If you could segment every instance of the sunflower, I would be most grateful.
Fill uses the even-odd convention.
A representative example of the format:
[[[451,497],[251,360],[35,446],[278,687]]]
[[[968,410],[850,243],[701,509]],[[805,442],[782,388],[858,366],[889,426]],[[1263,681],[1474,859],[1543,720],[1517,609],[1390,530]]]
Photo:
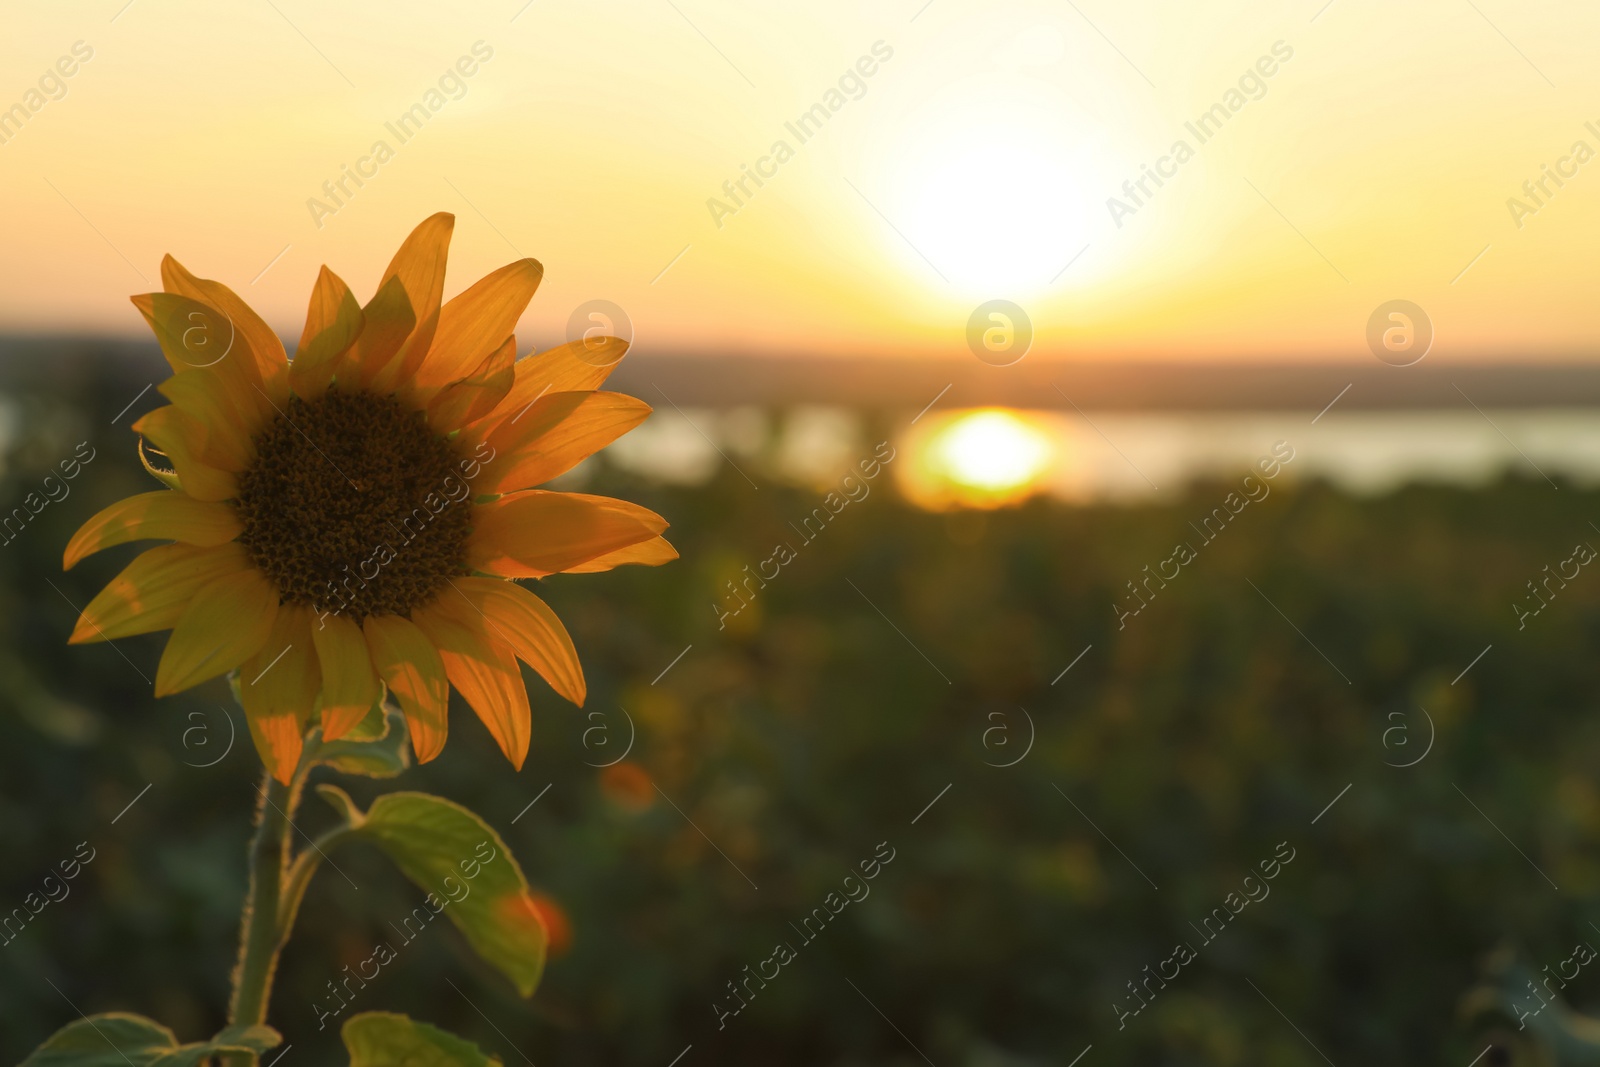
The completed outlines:
[[[158,388],[170,403],[135,422],[145,466],[167,487],[120,500],[84,523],[64,550],[66,569],[99,549],[150,538],[170,542],[143,552],[85,607],[70,639],[79,644],[171,628],[155,679],[156,696],[172,694],[231,671],[256,745],[273,776],[288,783],[313,720],[327,740],[340,738],[361,721],[387,688],[404,711],[418,762],[432,760],[446,744],[448,691],[452,684],[519,769],[530,745],[530,707],[517,660],[529,664],[565,699],[582,706],[587,688],[572,640],[552,609],[514,579],[665,563],[678,555],[661,535],[668,523],[648,509],[607,497],[537,489],[642,422],[652,409],[634,397],[597,390],[627,348],[619,338],[587,339],[517,360],[513,330],[543,275],[540,263],[524,258],[494,272],[440,306],[452,215],[428,217],[401,245],[369,303],[360,306],[344,282],[323,266],[311,296],[305,327],[293,360],[268,325],[225,285],[193,276],[168,255],[161,264],[164,292],[134,296],[175,374]],[[168,461],[151,463],[144,441]]]

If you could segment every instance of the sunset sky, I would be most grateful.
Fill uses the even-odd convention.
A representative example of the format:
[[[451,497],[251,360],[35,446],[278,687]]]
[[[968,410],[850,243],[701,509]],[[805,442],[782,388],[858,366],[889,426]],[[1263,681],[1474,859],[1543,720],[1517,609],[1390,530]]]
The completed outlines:
[[[1069,358],[1370,358],[1362,337],[1378,304],[1408,298],[1433,316],[1439,353],[1466,358],[1587,357],[1600,335],[1592,294],[1600,169],[1574,142],[1600,153],[1600,74],[1591,55],[1600,15],[1594,4],[1468,0],[1203,3],[904,0],[755,7],[707,0],[509,1],[468,5],[401,3],[363,9],[293,0],[248,0],[226,8],[190,0],[108,0],[14,7],[0,45],[0,109],[13,108],[0,153],[6,255],[0,258],[0,330],[140,335],[144,328],[126,296],[156,287],[163,252],[239,290],[286,335],[297,336],[317,267],[326,262],[365,297],[402,236],[434,210],[458,215],[448,293],[522,254],[542,261],[546,279],[518,334],[523,347],[560,340],[575,306],[602,297],[628,310],[640,352],[767,352],[967,358],[963,331],[974,306],[993,297],[1017,301],[1033,317],[1036,355]],[[339,204],[323,190],[348,168],[368,173]],[[1133,199],[1122,187],[1159,164],[1169,175]],[[789,126],[817,104],[829,116],[802,141]],[[428,120],[402,140],[390,126],[417,104]],[[749,167],[768,175],[734,200],[723,190]],[[1221,104],[1205,144],[1186,126]],[[1546,164],[1567,174],[1534,190]],[[1137,209],[1114,220],[1109,197]],[[1193,156],[1163,162],[1182,139]],[[1513,219],[1510,197],[1536,209]]]

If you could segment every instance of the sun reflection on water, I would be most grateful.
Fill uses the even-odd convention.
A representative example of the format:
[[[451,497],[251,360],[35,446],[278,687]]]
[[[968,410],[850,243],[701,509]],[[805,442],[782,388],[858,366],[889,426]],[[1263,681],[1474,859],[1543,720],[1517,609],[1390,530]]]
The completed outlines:
[[[900,483],[907,496],[920,506],[938,510],[961,507],[992,508],[1020,502],[1041,489],[1058,461],[1056,437],[1027,415],[1001,408],[986,408],[946,414],[928,426],[909,443],[910,461]]]

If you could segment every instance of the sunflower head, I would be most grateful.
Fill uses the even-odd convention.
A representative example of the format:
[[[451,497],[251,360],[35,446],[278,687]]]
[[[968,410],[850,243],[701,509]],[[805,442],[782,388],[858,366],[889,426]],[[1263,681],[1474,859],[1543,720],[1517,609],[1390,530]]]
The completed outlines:
[[[441,303],[452,215],[426,219],[404,242],[366,305],[325,266],[313,288],[305,328],[292,360],[268,325],[225,285],[193,276],[169,256],[162,263],[163,292],[134,297],[175,374],[158,388],[169,403],[136,421],[144,464],[166,487],[118,501],[83,524],[65,548],[64,567],[113,544],[152,539],[169,542],[139,554],[83,611],[70,640],[79,643],[172,629],[155,678],[157,695],[171,694],[231,671],[262,760],[285,783],[299,760],[303,737],[313,722],[330,741],[352,730],[387,690],[401,704],[419,763],[435,757],[446,742],[448,690],[453,685],[519,769],[530,741],[530,709],[518,662],[528,663],[558,694],[581,706],[586,687],[572,640],[549,606],[515,580],[676,559],[660,515],[622,500],[537,489],[640,423],[651,409],[637,398],[598,389],[627,346],[615,338],[579,341],[517,360],[513,330],[543,275],[536,260],[520,259]],[[147,459],[145,441],[166,458],[163,465]]]

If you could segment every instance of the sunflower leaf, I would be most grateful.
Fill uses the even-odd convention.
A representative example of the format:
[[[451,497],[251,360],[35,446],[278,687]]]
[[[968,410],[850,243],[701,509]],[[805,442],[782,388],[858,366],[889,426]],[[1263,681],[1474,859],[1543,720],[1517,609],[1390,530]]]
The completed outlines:
[[[282,1043],[278,1032],[266,1026],[231,1026],[209,1041],[180,1045],[172,1031],[148,1018],[128,1013],[107,1013],[78,1019],[59,1030],[24,1061],[22,1067],[180,1067],[197,1067],[221,1052],[249,1052],[258,1054]]]
[[[212,1038],[210,1044],[217,1049],[247,1049],[259,1053],[272,1049],[281,1043],[283,1037],[271,1027],[259,1024],[251,1025],[235,1024],[227,1027]]]
[[[402,713],[380,702],[352,732],[339,740],[319,743],[309,757],[312,762],[326,764],[343,773],[374,778],[391,778],[408,769],[411,763],[405,720]]]
[[[315,786],[316,792],[340,815],[345,826],[352,828],[359,827],[365,818],[355,801],[343,790],[330,783],[322,783]]]
[[[135,1064],[148,1063],[177,1049],[179,1044],[173,1032],[146,1017],[123,1013],[107,1013],[71,1022],[56,1032],[23,1062],[23,1067],[51,1067],[71,1065],[86,1067],[108,1067],[121,1062],[124,1055]]]
[[[370,1012],[355,1015],[342,1026],[341,1037],[351,1057],[351,1067],[391,1067],[397,1063],[418,1067],[501,1067],[501,1061],[486,1055],[474,1045],[426,1023],[415,1021],[404,1015],[384,1012]]]
[[[368,710],[367,714],[344,736],[348,739],[359,741],[379,741],[388,735],[390,727],[389,714],[401,715],[399,710],[387,702],[386,693],[380,692],[379,698]],[[401,721],[403,727],[403,715]]]
[[[547,937],[522,871],[499,835],[480,816],[446,799],[415,792],[398,792],[378,797],[353,835],[375,842],[412,882],[428,893],[425,905],[413,910],[425,925],[442,912],[460,930],[479,957],[505,975],[523,996],[531,996],[539,981],[545,960]]]

